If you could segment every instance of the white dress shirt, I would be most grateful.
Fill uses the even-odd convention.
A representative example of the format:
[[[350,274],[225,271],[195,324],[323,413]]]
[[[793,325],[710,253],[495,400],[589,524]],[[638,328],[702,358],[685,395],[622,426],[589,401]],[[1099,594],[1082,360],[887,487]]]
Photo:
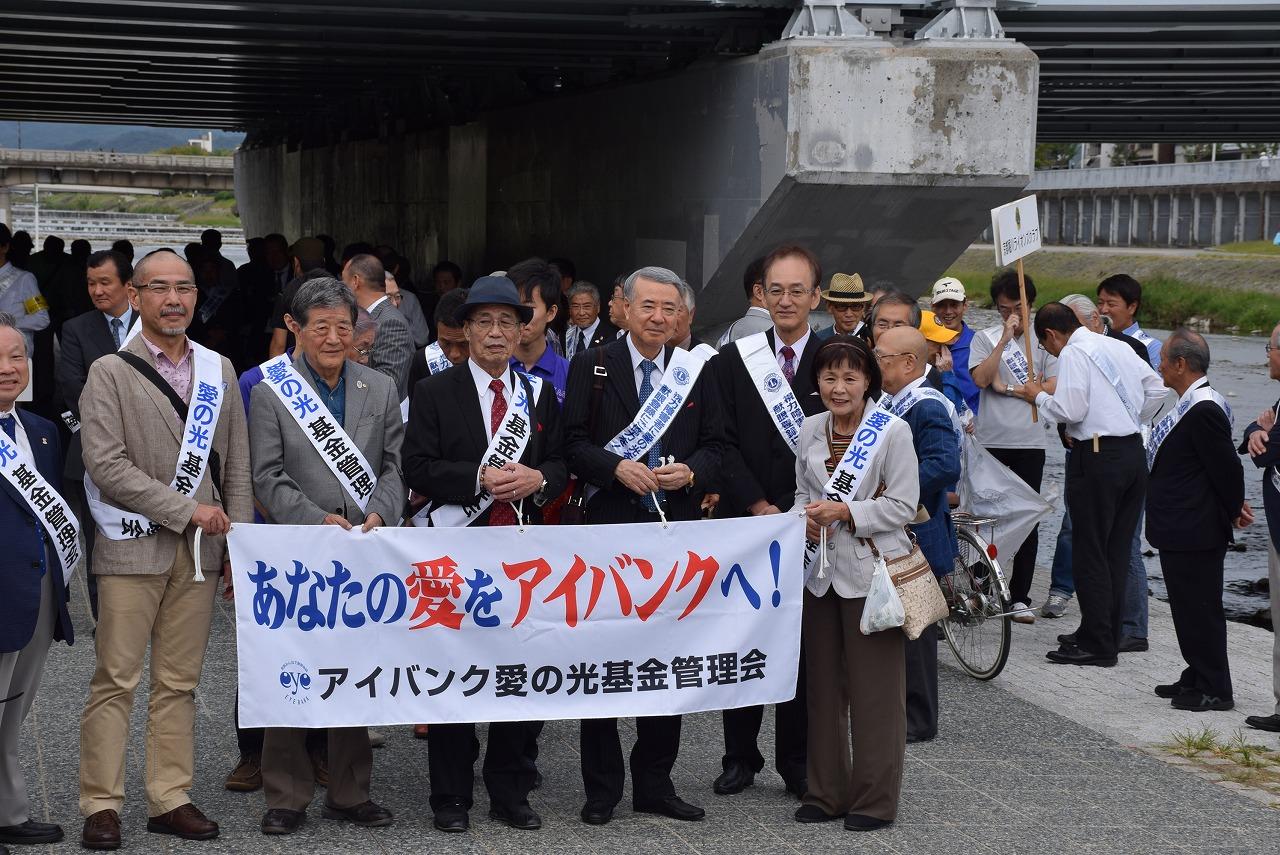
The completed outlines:
[[[18,416],[15,407],[8,410],[0,410],[0,419],[7,417],[13,417],[15,425],[15,441],[20,450],[26,454],[27,458],[34,462],[34,456],[25,429],[21,420]],[[0,430],[0,435],[7,437]]]
[[[565,346],[566,356],[570,359],[579,352],[578,348],[579,334],[583,335],[583,340],[588,346],[600,324],[600,318],[598,314],[596,318],[588,327],[582,328],[572,325],[567,329]]]
[[[383,302],[390,298],[384,294],[383,296],[376,300],[367,307],[366,312],[370,314]]]
[[[791,345],[794,353],[793,360],[793,369],[798,371],[800,358],[812,333],[811,328],[806,325],[804,335]],[[786,360],[782,353],[782,348],[787,345],[783,342],[779,331],[774,326],[774,343],[776,360],[780,369],[784,367]]]
[[[633,372],[638,395],[642,384],[644,376],[641,366],[642,361],[648,358],[642,355],[636,348],[632,337],[628,336],[626,340],[630,354],[633,367]],[[650,375],[650,381],[652,388],[656,390],[665,372],[666,351],[664,346],[652,360],[657,367]]]
[[[492,440],[493,436],[492,423],[492,410],[495,398],[494,393],[490,386],[491,382],[496,378],[502,382],[504,389],[504,400],[509,408],[512,401],[512,388],[511,371],[508,367],[501,377],[495,378],[482,368],[473,359],[468,359],[467,363],[470,369],[480,402],[485,430],[488,439]]]
[[[1035,401],[1045,418],[1063,423],[1069,436],[1076,440],[1087,440],[1094,436],[1121,437],[1138,434],[1142,425],[1158,412],[1168,392],[1159,376],[1136,355],[1124,342],[1093,333],[1082,327],[1072,334],[1058,357],[1057,385],[1053,396],[1043,391]],[[1119,374],[1119,379],[1129,399],[1140,411],[1140,422],[1135,422],[1110,381],[1089,355],[1092,351],[1107,355]]]

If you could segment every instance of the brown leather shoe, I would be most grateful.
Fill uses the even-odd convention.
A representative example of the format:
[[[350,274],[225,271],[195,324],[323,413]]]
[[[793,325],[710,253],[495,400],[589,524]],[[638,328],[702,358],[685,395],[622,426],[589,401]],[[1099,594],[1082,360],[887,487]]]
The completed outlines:
[[[121,846],[121,829],[119,815],[115,810],[106,809],[94,813],[86,818],[83,829],[81,845],[86,849],[99,850],[115,850]]]
[[[226,790],[241,792],[252,792],[261,789],[263,785],[260,761],[260,757],[255,755],[243,756],[236,767],[227,777],[224,786]]]
[[[169,834],[190,840],[206,840],[216,838],[219,833],[218,825],[204,816],[194,805],[187,803],[167,813],[148,819],[147,831],[152,833]]]

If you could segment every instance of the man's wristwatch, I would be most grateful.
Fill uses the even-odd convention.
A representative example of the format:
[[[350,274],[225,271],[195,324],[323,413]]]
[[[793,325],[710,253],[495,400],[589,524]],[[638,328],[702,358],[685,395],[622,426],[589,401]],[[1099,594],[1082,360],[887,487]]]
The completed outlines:
[[[541,507],[545,504],[547,498],[545,494],[546,488],[548,483],[545,477],[542,480],[540,485],[533,495],[533,499],[536,506]]]
[[[1011,397],[1015,397],[1014,388],[1012,384],[1006,383],[1003,393],[1006,396]]]

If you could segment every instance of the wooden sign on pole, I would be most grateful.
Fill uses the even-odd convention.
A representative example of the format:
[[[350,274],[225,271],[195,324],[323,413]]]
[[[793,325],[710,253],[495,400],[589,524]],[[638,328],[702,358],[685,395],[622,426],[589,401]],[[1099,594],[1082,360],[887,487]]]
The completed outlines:
[[[1035,369],[1032,346],[1028,299],[1026,293],[1024,268],[1022,258],[1041,248],[1041,236],[1038,218],[1038,207],[1035,196],[1031,195],[991,210],[992,226],[997,266],[1004,267],[1012,262],[1016,263],[1025,351],[1029,378],[1035,380]],[[1032,403],[1032,421],[1038,422],[1038,410]]]

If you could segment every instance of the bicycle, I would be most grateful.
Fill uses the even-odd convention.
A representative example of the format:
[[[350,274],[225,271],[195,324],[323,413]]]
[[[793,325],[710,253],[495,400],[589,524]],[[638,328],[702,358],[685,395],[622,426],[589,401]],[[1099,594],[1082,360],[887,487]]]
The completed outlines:
[[[990,680],[999,674],[1007,662],[1011,640],[1011,599],[1008,585],[992,545],[979,534],[979,527],[995,525],[996,519],[975,517],[964,512],[953,512],[952,519],[957,531],[959,550],[953,571],[939,580],[951,613],[940,622],[946,640],[963,670],[977,680]]]

